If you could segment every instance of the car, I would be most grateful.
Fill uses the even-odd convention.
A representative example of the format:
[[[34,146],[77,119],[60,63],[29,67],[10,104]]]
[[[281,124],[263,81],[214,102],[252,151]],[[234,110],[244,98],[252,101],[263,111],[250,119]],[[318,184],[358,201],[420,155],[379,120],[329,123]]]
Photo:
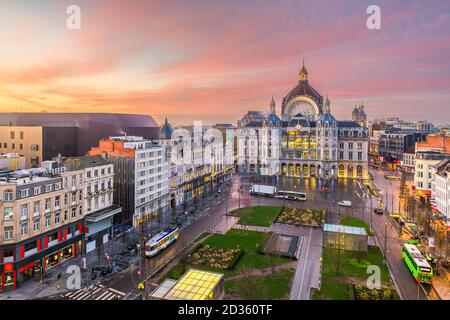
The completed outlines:
[[[384,212],[385,211],[381,208],[375,208],[374,211],[375,214],[383,214]]]
[[[352,202],[347,200],[345,200],[338,202],[338,204],[339,206],[350,207],[352,206]]]

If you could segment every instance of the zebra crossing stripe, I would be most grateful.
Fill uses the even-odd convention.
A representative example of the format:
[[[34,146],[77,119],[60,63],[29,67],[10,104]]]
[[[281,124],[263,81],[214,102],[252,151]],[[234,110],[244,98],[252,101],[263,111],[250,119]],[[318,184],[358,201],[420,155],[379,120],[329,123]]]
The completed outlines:
[[[117,294],[121,296],[125,296],[126,295],[125,293],[120,291],[113,288],[109,288],[108,290]]]
[[[102,300],[103,297],[109,294],[109,292],[108,291],[104,291],[101,295],[95,298],[94,300]]]
[[[104,296],[101,300],[113,300],[116,295],[115,293],[107,291],[108,294]]]

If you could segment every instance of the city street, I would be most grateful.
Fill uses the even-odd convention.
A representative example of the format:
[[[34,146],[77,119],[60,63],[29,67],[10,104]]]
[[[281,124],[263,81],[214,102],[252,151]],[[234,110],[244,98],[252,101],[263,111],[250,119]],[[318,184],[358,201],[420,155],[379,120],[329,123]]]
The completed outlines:
[[[135,291],[138,284],[144,279],[148,279],[167,263],[173,259],[177,259],[195,238],[206,231],[226,213],[241,207],[264,205],[279,205],[327,209],[327,223],[338,223],[340,215],[351,214],[362,219],[364,205],[365,207],[364,220],[370,224],[371,217],[380,246],[384,249],[384,230],[386,222],[388,227],[387,246],[387,260],[396,284],[403,299],[427,298],[408,271],[401,257],[401,243],[396,232],[385,215],[371,215],[369,199],[363,204],[361,187],[356,180],[342,180],[329,184],[330,192],[324,193],[319,191],[322,185],[318,179],[309,179],[265,177],[256,177],[233,175],[228,188],[222,188],[223,192],[217,195],[213,202],[205,201],[204,207],[199,206],[204,212],[203,216],[188,219],[186,226],[181,228],[180,239],[156,256],[151,258],[143,258],[124,270],[105,279],[101,283],[105,288],[124,293]],[[322,237],[320,230],[310,230],[310,228],[298,228],[298,234],[304,238],[297,266],[295,281],[291,295],[291,299],[309,299],[310,288],[316,286],[320,267],[319,261]],[[248,189],[252,183],[256,183],[276,185],[281,190],[291,190],[305,192],[307,196],[307,202],[292,201],[249,195]],[[390,181],[384,178],[384,172],[375,172],[374,181],[380,190],[387,189],[389,194],[394,194],[394,208],[398,197],[399,181]],[[342,200],[350,200],[353,204],[352,209],[343,209],[336,203]],[[167,223],[163,222],[150,229],[153,234]],[[140,273],[140,263],[142,263],[142,273]],[[213,203],[212,209],[207,206]]]
[[[217,205],[206,215],[198,219],[181,231],[179,240],[155,257],[143,259],[143,276],[139,275],[139,265],[135,265],[104,281],[104,285],[123,292],[128,292],[136,289],[138,283],[143,279],[149,277],[170,260],[177,257],[197,236],[206,231],[227,212],[234,210],[240,207],[263,205],[279,205],[318,208],[326,208],[328,212],[327,218],[329,223],[337,223],[339,219],[339,213],[343,214],[342,209],[336,203],[341,200],[350,200],[355,204],[354,209],[360,210],[362,205],[356,192],[358,188],[358,181],[339,181],[336,185],[332,184],[329,193],[323,193],[319,192],[321,185],[320,181],[313,179],[282,178],[277,182],[275,177],[264,177],[264,183],[260,178],[256,181],[254,177],[243,177],[234,174],[229,190],[228,196]],[[302,293],[298,292],[293,295],[305,300],[311,284],[316,282],[319,266],[317,262],[320,257],[320,251],[316,250],[321,244],[321,237],[315,229],[310,236],[309,228],[299,228],[305,232],[298,232],[305,238],[298,266],[301,272],[299,287]],[[279,185],[280,189],[307,192],[307,202],[290,201],[272,198],[253,196],[249,195],[247,191],[252,181],[268,184]],[[242,185],[242,191],[239,190]]]
[[[388,265],[401,298],[406,300],[427,299],[425,292],[417,283],[411,274],[403,260],[401,253],[401,248],[402,242],[399,238],[397,232],[386,215],[377,215],[370,211],[370,200],[366,198],[366,210],[365,221],[370,223],[369,215],[372,215],[373,221],[373,228],[381,248],[385,251],[385,240],[387,244],[386,252]],[[400,184],[400,180],[389,180],[384,177],[386,171],[382,170],[373,170],[374,174],[374,183],[383,194],[385,200],[388,194],[388,201],[384,200],[387,205],[388,210],[398,211],[399,204]],[[378,200],[373,198],[373,208]],[[358,218],[362,218],[361,214],[357,213]],[[387,237],[385,238],[385,229],[387,229]]]

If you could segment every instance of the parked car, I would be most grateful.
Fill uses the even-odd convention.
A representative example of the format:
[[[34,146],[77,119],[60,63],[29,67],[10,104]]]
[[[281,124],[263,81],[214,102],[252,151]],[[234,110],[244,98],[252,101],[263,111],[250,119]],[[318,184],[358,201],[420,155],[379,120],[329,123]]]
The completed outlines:
[[[375,208],[374,211],[375,214],[380,214],[380,215],[384,213],[384,210],[381,208]]]
[[[352,202],[347,200],[345,200],[338,202],[338,204],[339,206],[350,207],[352,206]]]

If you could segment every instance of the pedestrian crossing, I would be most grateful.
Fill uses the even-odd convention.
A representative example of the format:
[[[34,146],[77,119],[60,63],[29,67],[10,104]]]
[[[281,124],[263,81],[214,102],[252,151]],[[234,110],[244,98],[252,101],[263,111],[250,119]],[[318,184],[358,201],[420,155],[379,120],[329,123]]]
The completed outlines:
[[[71,300],[118,300],[122,299],[126,294],[113,288],[108,288],[101,284],[96,284],[98,285],[93,285],[70,292],[64,295],[65,298]]]

